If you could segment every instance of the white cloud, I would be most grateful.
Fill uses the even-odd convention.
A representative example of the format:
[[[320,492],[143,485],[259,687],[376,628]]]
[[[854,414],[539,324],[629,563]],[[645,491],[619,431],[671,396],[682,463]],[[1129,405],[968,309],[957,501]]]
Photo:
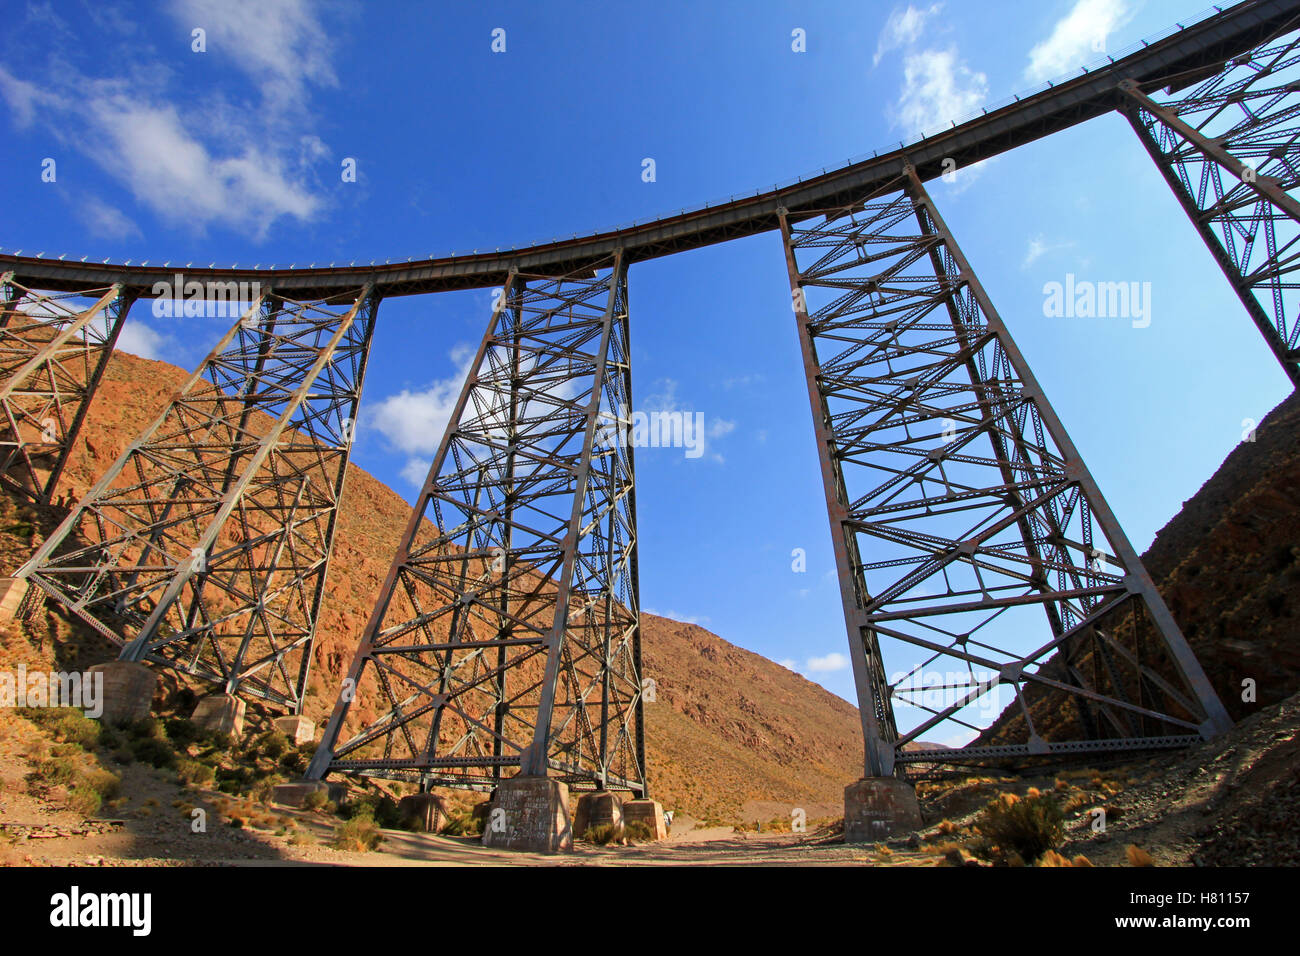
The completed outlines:
[[[1030,82],[1039,83],[1079,68],[1087,61],[1105,54],[1108,36],[1127,23],[1134,16],[1126,0],[1079,0],[1062,20],[1058,21],[1049,37],[1031,48],[1025,75]]]
[[[162,358],[162,350],[170,341],[168,337],[162,335],[143,323],[129,318],[122,327],[116,343],[116,348],[143,358],[156,360]]]
[[[173,0],[169,10],[174,19],[187,33],[199,26],[206,31],[208,56],[227,56],[258,85],[266,108],[278,114],[299,107],[308,99],[310,86],[337,87],[338,80],[333,67],[333,43],[306,0]]]
[[[367,424],[381,433],[393,449],[411,456],[401,470],[401,476],[415,486],[422,486],[433,455],[438,449],[476,353],[470,345],[460,344],[450,352],[456,370],[453,374],[416,391],[405,389],[378,402],[367,414]]]
[[[925,8],[919,8],[909,4],[906,8],[894,10],[888,18],[879,38],[877,48],[873,58],[873,66],[878,65],[881,59],[892,50],[912,45],[920,38],[926,22],[938,14],[942,8],[942,3],[937,3]]]
[[[410,458],[400,470],[401,477],[417,488],[423,488],[432,460],[424,460],[417,458]]]
[[[907,54],[904,65],[904,80],[900,98],[895,108],[895,125],[903,127],[910,137],[941,128],[954,120],[960,121],[980,107],[987,97],[988,87],[986,74],[972,71],[959,61],[954,47],[946,50],[928,50]]]
[[[43,74],[19,78],[0,65],[0,93],[20,128],[40,124],[64,147],[84,154],[131,191],[134,200],[166,221],[200,232],[215,223],[265,239],[272,224],[283,218],[305,223],[318,217],[325,201],[317,191],[315,170],[330,151],[309,128],[315,121],[308,104],[312,88],[337,87],[331,38],[305,0],[173,0],[171,13],[186,31],[201,25],[208,33],[208,56],[227,56],[257,90],[252,102],[232,101],[221,87],[201,97],[169,89],[174,73],[164,65],[130,61],[115,74],[96,78],[79,72],[65,61],[51,64]],[[123,238],[139,231],[126,215],[102,202],[87,225],[93,232]]]
[[[848,669],[849,661],[846,655],[837,652],[833,652],[821,657],[813,657],[808,659],[805,666],[807,671],[811,673],[818,673],[833,672]]]
[[[1043,256],[1049,253],[1073,247],[1074,242],[1049,243],[1042,234],[1030,238],[1025,257],[1020,268],[1026,269]]]
[[[81,218],[89,233],[93,236],[119,240],[132,237],[141,237],[141,231],[133,220],[117,208],[92,195],[88,195],[77,200],[75,204],[77,215]]]

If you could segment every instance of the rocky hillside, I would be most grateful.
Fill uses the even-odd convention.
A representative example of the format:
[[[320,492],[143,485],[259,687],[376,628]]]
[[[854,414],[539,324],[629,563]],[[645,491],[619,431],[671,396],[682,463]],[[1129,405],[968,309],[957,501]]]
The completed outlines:
[[[722,821],[788,819],[791,808],[804,807],[810,819],[839,813],[844,785],[861,775],[861,738],[856,708],[791,671],[692,625],[645,614],[643,621],[644,672],[657,682],[656,702],[646,705],[647,743],[652,791],[666,806],[700,819]],[[328,711],[407,520],[410,506],[393,491],[354,465],[349,472],[326,600],[322,607],[308,714],[321,719]],[[153,419],[186,377],[184,369],[118,352],[112,359],[59,492],[75,501]],[[5,501],[0,540],[0,573],[10,573],[58,516],[55,508],[40,516]]]

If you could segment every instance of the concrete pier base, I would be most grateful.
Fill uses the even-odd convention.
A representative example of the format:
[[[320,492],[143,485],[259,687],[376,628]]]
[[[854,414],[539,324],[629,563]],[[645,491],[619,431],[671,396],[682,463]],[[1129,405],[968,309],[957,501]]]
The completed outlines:
[[[582,840],[589,829],[601,826],[610,826],[621,828],[624,823],[624,806],[618,794],[608,791],[596,791],[579,796],[574,814],[573,833],[578,838]]]
[[[656,841],[667,839],[668,833],[661,804],[657,801],[650,799],[636,799],[623,802],[624,826],[636,823],[641,823],[648,827],[652,834],[652,839]]]
[[[29,592],[31,585],[26,579],[8,577],[0,579],[0,620],[12,621],[18,618],[20,609]]]
[[[399,812],[412,830],[416,832],[438,833],[447,818],[447,804],[444,798],[438,795],[429,793],[421,793],[402,797],[398,804]]]
[[[210,732],[226,734],[236,737],[242,736],[246,705],[244,701],[231,695],[223,694],[215,694],[203,698],[199,701],[191,717],[191,721],[196,725]]]
[[[103,674],[103,695],[101,721],[106,724],[128,724],[149,717],[158,677],[146,665],[134,662],[113,661],[105,664],[95,665],[89,668],[90,674]]]
[[[506,849],[545,853],[568,852],[572,850],[574,833],[569,813],[569,795],[567,785],[547,777],[537,776],[517,776],[502,782],[496,789],[482,839],[484,846]]]
[[[894,777],[874,777],[861,779],[845,788],[844,834],[846,843],[877,842],[908,834],[922,828],[922,822],[915,790],[911,784]]]
[[[305,807],[309,795],[318,792],[324,793],[328,800],[337,804],[343,800],[346,794],[345,787],[341,784],[318,781],[299,781],[276,785],[272,792],[272,802],[286,807],[299,808]]]
[[[286,735],[296,747],[311,742],[315,739],[316,727],[314,722],[297,714],[273,719],[272,724],[275,730]]]

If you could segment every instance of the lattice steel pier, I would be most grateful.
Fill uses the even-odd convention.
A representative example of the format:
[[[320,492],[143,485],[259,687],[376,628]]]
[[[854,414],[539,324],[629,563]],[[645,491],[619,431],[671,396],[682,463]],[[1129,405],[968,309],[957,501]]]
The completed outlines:
[[[646,793],[636,552],[626,261],[619,253],[595,268],[559,278],[512,272],[495,309],[307,777],[318,780],[330,773],[364,773],[434,784],[489,788],[511,774],[551,777],[577,788]]]
[[[812,409],[866,745],[865,777],[888,777],[909,762],[960,762],[1183,745],[1229,728],[1230,720],[1086,466],[915,172],[907,165],[896,179],[851,206],[782,216],[782,232]],[[993,738],[959,749],[914,751],[907,746],[934,730],[986,732],[972,717],[983,697],[1010,688],[1014,706]],[[1027,698],[1029,686],[1052,693],[1055,708],[1070,707],[1069,734],[1043,734],[1037,724],[1050,715]],[[916,726],[901,734],[894,713],[899,700],[926,713]],[[1151,632],[1144,642],[1136,621],[1122,635],[1115,612],[1128,608]],[[943,673],[941,687],[916,677]]]

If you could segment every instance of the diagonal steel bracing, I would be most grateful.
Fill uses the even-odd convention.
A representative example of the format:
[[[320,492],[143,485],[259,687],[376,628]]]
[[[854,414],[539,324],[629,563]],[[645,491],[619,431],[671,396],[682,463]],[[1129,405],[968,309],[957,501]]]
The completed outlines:
[[[135,440],[19,573],[123,647],[121,659],[155,662],[221,685],[225,693],[254,697],[297,713],[301,708],[378,301],[370,286],[329,301],[293,302],[265,292],[232,327],[151,426]]]
[[[51,501],[133,299],[120,285],[77,293],[44,293],[19,285],[10,272],[0,277],[0,484],[40,504]]]
[[[491,319],[307,777],[341,772],[393,777],[431,784],[484,788],[516,773],[553,776],[577,787],[646,792],[635,527],[626,262],[620,252],[593,270],[556,278],[512,271]]]
[[[854,206],[780,216],[866,743],[865,775],[889,775],[905,764],[1173,746],[1228,728],[1230,721],[1136,554],[916,174],[909,165],[898,178]],[[968,747],[919,750],[909,744],[954,738],[975,738]]]
[[[1165,95],[1159,102],[1131,80],[1121,84],[1125,114],[1293,384],[1300,388],[1300,203],[1293,194],[1300,183],[1300,35],[1293,31],[1225,64],[1221,72],[1183,92]],[[1171,90],[1185,82],[1175,75],[1167,79]]]

